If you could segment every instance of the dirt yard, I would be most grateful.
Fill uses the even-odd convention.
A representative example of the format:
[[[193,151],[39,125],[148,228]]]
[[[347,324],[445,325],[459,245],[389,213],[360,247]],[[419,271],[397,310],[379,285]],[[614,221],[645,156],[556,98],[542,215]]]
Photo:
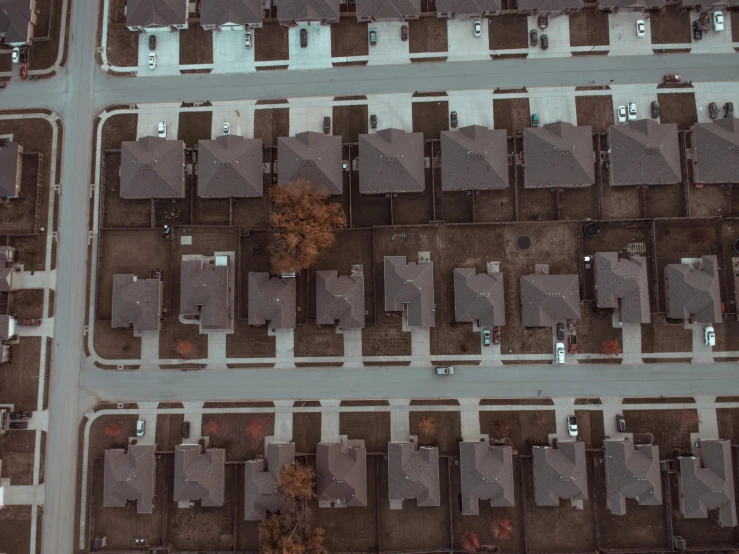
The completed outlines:
[[[212,138],[211,133],[212,119],[213,115],[212,111],[183,112],[183,111],[179,113],[178,140],[184,141],[186,148],[192,148],[196,147],[199,140],[209,140]]]
[[[202,64],[213,64],[213,38],[212,31],[205,31],[200,24],[190,23],[187,29],[183,29],[179,31],[180,44],[179,57],[179,61],[180,65]]]
[[[528,98],[518,98],[514,99],[493,99],[494,119],[494,123],[495,129],[505,129],[510,137],[530,126],[531,120],[531,115]]]
[[[452,455],[460,453],[458,442],[462,439],[460,413],[449,411],[411,411],[409,415],[410,421],[410,435],[418,435],[419,445],[438,446],[440,455]]]
[[[333,135],[342,135],[342,142],[346,143],[350,142],[354,143],[358,142],[358,135],[368,133],[368,109],[367,105],[354,105],[352,106],[337,106],[333,107]]]
[[[184,442],[182,434],[182,425],[184,421],[184,414],[161,414],[157,415],[156,435],[157,450],[162,451],[173,451],[176,445],[182,444]],[[191,421],[190,423],[194,430],[200,423],[200,421]]]
[[[0,510],[0,534],[3,538],[3,548],[6,554],[27,554],[30,550],[32,510],[32,506],[5,506],[3,510]]]
[[[263,27],[254,29],[255,57],[255,61],[270,61],[289,60],[288,27],[279,24],[280,23],[265,23]]]
[[[2,468],[2,477],[11,479],[11,485],[33,485],[35,435],[35,431],[29,431],[11,430],[4,436],[0,438],[0,456],[3,461]],[[36,405],[26,408],[35,410]],[[20,410],[19,404],[15,404],[15,408]]]
[[[531,454],[532,441],[547,442],[549,433],[556,433],[556,426],[554,416],[555,412],[543,406],[541,410],[511,411],[500,411],[484,410],[480,412],[480,425],[481,433],[488,434],[491,439],[502,440],[508,439],[515,450],[520,454]]]
[[[271,109],[257,109],[254,113],[254,138],[261,139],[266,146],[276,146],[278,137],[285,136],[289,136],[289,108],[275,108]]]
[[[268,336],[268,327],[250,327],[245,319],[235,319],[235,334],[227,335],[226,350],[227,357],[273,357],[276,355],[275,346],[275,336]]]
[[[133,330],[120,328],[111,328],[111,320],[96,320],[94,323],[95,327],[94,334],[94,345],[95,352],[105,360],[130,359],[141,359],[141,339],[134,336]]]
[[[264,455],[264,437],[274,435],[274,413],[238,413],[236,414],[204,414],[202,420],[202,436],[210,436],[210,447],[226,448],[226,457],[228,461],[243,461],[257,458]]]
[[[641,327],[642,341],[642,352],[646,354],[660,352],[668,352],[687,353],[686,359],[692,358],[692,335],[691,331],[684,329],[682,324],[670,324],[666,323],[664,315],[652,314],[652,320],[650,324],[643,324]]]
[[[612,97],[608,95],[602,96],[576,96],[575,100],[576,102],[577,126],[591,125],[593,133],[600,133],[607,132],[610,125],[614,125],[614,113]],[[571,21],[575,14],[570,14]],[[591,12],[581,12],[584,13],[593,13]]]
[[[332,41],[331,39],[332,57],[368,56],[369,51],[368,24],[357,21],[353,19],[343,19],[338,23],[332,24],[331,29]]]
[[[523,15],[501,15],[487,19],[490,49],[497,50],[527,48],[529,39],[528,34],[528,23],[527,16]]]
[[[348,439],[363,439],[368,453],[386,453],[391,438],[390,431],[390,412],[348,412],[342,411],[340,414],[340,435],[347,435]]]
[[[693,409],[685,409],[683,410],[624,410],[623,413],[629,432],[645,434],[649,432],[653,437],[652,444],[659,446],[660,459],[670,458],[674,456],[674,449],[685,451],[690,450],[690,433],[698,432],[699,422],[697,411]]]
[[[359,190],[359,171],[352,171],[350,176],[351,180],[351,190],[352,224],[353,227],[365,228],[377,225],[390,225],[392,222],[392,203],[391,198],[381,195],[362,195]],[[358,155],[357,148],[350,149],[354,158]]]
[[[138,114],[134,113],[132,114],[116,114],[107,119],[102,128],[101,139],[101,147],[102,151],[121,148],[121,143],[125,141],[135,141],[137,136],[137,132]]]
[[[702,188],[697,188],[691,187],[689,190],[690,216],[694,217],[718,217],[730,213],[731,190],[728,186],[724,187],[717,185],[707,185]]]
[[[446,52],[448,47],[447,28],[447,23],[445,19],[439,19],[432,16],[408,21],[409,31],[409,52],[412,54],[430,52]]]
[[[682,13],[679,7],[671,6],[666,8],[664,12],[650,14],[650,21],[652,41],[652,45],[691,43],[692,38],[691,33],[690,15],[687,11]],[[663,116],[661,120],[664,124],[665,120]]]
[[[442,102],[435,101],[433,102],[413,102],[412,106],[413,120],[413,132],[418,132],[423,133],[425,140],[440,139],[440,132],[449,130],[449,111],[448,102],[444,101]]]
[[[11,200],[6,203],[0,204],[0,234],[35,234],[37,230],[36,214],[41,202],[41,196],[48,197],[48,185],[42,188],[42,184],[40,172],[43,166],[43,162],[37,154],[21,155],[21,185],[19,197]]]
[[[125,25],[125,19],[126,0],[109,0],[109,16],[107,36],[107,56],[111,64],[121,67],[134,67],[138,65],[138,46],[140,35],[138,33],[130,31]]]
[[[603,219],[634,219],[643,217],[642,195],[642,190],[634,187],[611,187],[608,183],[608,175],[606,171],[602,171],[603,209]]]
[[[660,106],[660,119],[661,123],[676,123],[679,130],[689,130],[691,126],[697,122],[697,111],[694,94],[690,92],[684,93],[674,93],[658,94],[657,99]]]
[[[315,454],[317,445],[321,440],[321,413],[309,413],[297,412],[293,414],[293,440],[295,444],[296,454]]]
[[[65,36],[61,36],[62,10],[63,0],[52,0],[53,6],[53,14],[49,14],[49,9],[44,7],[44,2],[38,3],[37,9],[43,10],[43,16],[39,16],[41,21],[39,31],[50,36],[51,40],[44,42],[39,41],[34,44],[30,50],[28,66],[29,70],[39,70],[52,67],[56,62],[60,47],[61,42],[65,40]],[[67,34],[69,34],[71,9],[67,9]],[[51,22],[47,21],[51,15]],[[51,28],[49,32],[48,28],[50,24]]]
[[[15,410],[36,410],[39,379],[41,339],[40,337],[24,337],[18,343],[11,346],[11,360],[3,365],[0,374],[0,397],[4,398],[6,402],[13,402]]]
[[[609,45],[608,14],[599,10],[587,8],[579,12],[569,14],[570,45],[572,47]]]
[[[646,203],[646,216],[650,218],[661,217],[686,217],[684,197],[684,185],[680,184],[669,185],[651,186],[646,188],[644,196]]]
[[[114,229],[146,229],[151,228],[152,210],[153,202],[149,199],[123,199],[120,195],[120,180],[121,154],[116,152],[103,153],[101,189],[101,199],[102,213],[101,222],[103,228]]]

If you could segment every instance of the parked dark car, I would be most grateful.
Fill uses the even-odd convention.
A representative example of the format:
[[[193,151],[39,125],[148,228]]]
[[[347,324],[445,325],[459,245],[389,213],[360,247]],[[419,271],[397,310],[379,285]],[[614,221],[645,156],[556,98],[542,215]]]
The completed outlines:
[[[500,344],[501,340],[501,330],[500,326],[495,326],[493,329],[493,344],[498,345]]]
[[[726,102],[724,106],[725,114],[725,118],[730,118],[734,116],[734,109],[733,102]]]
[[[624,416],[620,414],[619,414],[617,415],[616,416],[616,423],[618,432],[622,433],[626,432],[626,424]]]
[[[377,127],[377,116],[374,114],[373,113],[370,117],[370,125],[373,129]]]
[[[548,26],[548,16],[545,14],[541,14],[538,18],[538,19],[537,23],[539,28],[543,30],[547,28]]]
[[[532,29],[530,32],[530,46],[535,48],[538,44],[538,33],[536,29]]]
[[[408,27],[407,25],[403,25],[401,28],[401,40],[403,41],[407,41],[408,39]]]
[[[702,35],[703,33],[700,22],[699,21],[695,21],[693,25],[693,36],[694,40],[699,41],[702,39]]]
[[[27,419],[31,419],[32,417],[32,412],[30,411],[17,411],[9,413],[9,416],[11,420]]]
[[[307,30],[303,27],[300,31],[300,45],[303,49],[304,48],[308,46],[308,37]]]
[[[682,81],[682,77],[678,74],[666,74],[664,77],[664,82],[667,83],[681,83]]]
[[[181,431],[181,435],[183,439],[188,439],[190,436],[190,422],[186,421],[185,420],[182,424]]]
[[[651,116],[654,120],[655,119],[659,118],[660,114],[660,107],[658,102],[656,101],[652,101],[651,104]]]
[[[156,35],[152,34],[149,37],[149,42],[148,40],[149,45],[149,49],[152,51],[156,50],[156,45],[157,41],[156,39]]]
[[[331,119],[329,116],[325,116],[323,122],[323,130],[325,134],[330,134],[331,128]]]
[[[719,111],[718,105],[714,102],[710,102],[708,106],[709,115],[711,119],[715,119],[718,117]]]
[[[542,51],[548,49],[548,38],[547,34],[542,34],[540,43]]]
[[[562,323],[558,323],[556,327],[557,340],[562,341],[564,340],[565,336],[564,324]]]
[[[12,422],[9,424],[9,428],[13,430],[22,430],[27,429],[29,423],[25,422]]]
[[[450,115],[451,126],[452,128],[456,128],[458,124],[458,120],[457,113],[456,111],[452,111]]]

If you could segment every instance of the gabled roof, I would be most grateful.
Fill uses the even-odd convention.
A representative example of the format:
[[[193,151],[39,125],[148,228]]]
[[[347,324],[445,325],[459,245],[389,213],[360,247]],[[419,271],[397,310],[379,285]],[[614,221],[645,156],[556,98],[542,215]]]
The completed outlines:
[[[518,0],[518,10],[527,10],[541,12],[561,12],[567,10],[575,10],[583,8],[583,0]]]
[[[111,327],[116,328],[130,328],[133,324],[134,332],[156,331],[160,329],[161,306],[162,298],[163,282],[158,279],[146,279],[140,280],[133,274],[118,274],[113,276],[112,305],[112,314]]]
[[[504,306],[505,294],[503,273],[479,274],[472,268],[455,268],[454,274],[455,315],[457,322],[478,322],[479,327],[505,325],[505,310]]]
[[[294,278],[288,278],[270,277],[268,272],[250,272],[248,284],[248,325],[263,325],[269,320],[271,329],[290,329],[295,328],[296,320],[296,286]]]
[[[574,126],[569,123],[560,121],[524,130],[524,188],[572,187],[593,185],[595,181],[592,129],[590,126]],[[529,9],[522,7],[519,2],[519,9]]]
[[[678,481],[680,494],[680,513],[687,518],[708,518],[708,509],[719,509],[719,520],[722,527],[735,527],[737,523],[733,470],[730,441],[726,440],[702,440],[701,445],[701,458],[680,457]]]
[[[540,275],[527,275],[520,278],[522,314],[521,314],[523,327],[546,327],[551,326],[558,320],[580,319],[579,279],[577,275]]]
[[[175,445],[174,502],[200,500],[203,507],[219,507],[223,505],[224,499],[225,473],[225,449],[213,449],[201,450],[200,445],[194,444]]]
[[[624,515],[626,511],[626,498],[637,500],[640,505],[662,505],[662,495],[659,452],[658,445],[635,445],[632,441],[618,440],[604,440],[606,473],[607,507],[613,515]]]
[[[320,325],[333,325],[337,320],[339,329],[352,329],[363,328],[365,323],[364,278],[362,273],[338,277],[335,270],[316,271],[316,323]]]
[[[189,5],[189,0],[127,0],[126,25],[130,27],[148,27],[152,26],[165,27],[171,25],[187,24]]]
[[[648,267],[646,258],[642,256],[635,256],[620,259],[617,252],[598,252],[595,256],[595,264],[596,304],[598,308],[621,308],[621,321],[625,323],[647,323],[651,322],[647,273]]]
[[[262,24],[263,14],[262,0],[201,0],[200,15],[200,21],[201,25],[225,25],[229,24],[242,25]]]
[[[307,21],[338,20],[340,16],[340,0],[280,0],[276,2],[277,8],[277,17],[280,22],[299,21]]]
[[[401,19],[406,16],[417,16],[421,14],[420,0],[356,0],[356,14],[358,18],[393,19]]]
[[[263,158],[262,141],[258,139],[247,139],[234,135],[224,135],[212,140],[202,140],[198,142],[198,196],[208,198],[251,197],[263,197],[263,171],[262,164]]]
[[[558,441],[557,448],[537,446],[533,447],[535,503],[539,506],[559,506],[560,499],[581,500],[588,500],[588,494],[585,443],[577,441]]]
[[[487,190],[504,189],[509,186],[507,134],[505,130],[493,130],[477,125],[460,128],[456,131],[441,131],[442,180],[442,191],[462,190]],[[439,9],[437,4],[437,11],[444,11]]]
[[[598,8],[601,9],[620,8],[627,9],[636,9],[643,10],[661,7],[666,4],[665,0],[598,0]]]
[[[490,500],[491,507],[509,507],[515,505],[513,471],[512,448],[508,446],[490,446],[485,442],[460,442],[460,460],[462,511],[464,515],[479,515],[479,500]]]
[[[673,184],[682,182],[682,178],[677,125],[673,123],[661,124],[649,118],[609,127],[609,140],[611,152],[610,186],[637,185]]]
[[[0,340],[8,340],[14,334],[11,330],[11,327],[15,327],[14,317],[7,315],[0,315]]]
[[[227,329],[229,325],[229,301],[228,266],[220,266],[200,260],[182,260],[181,265],[180,304],[180,315],[199,315],[201,329]]]
[[[302,132],[293,137],[278,137],[278,181],[283,186],[294,180],[305,179],[312,183],[315,190],[323,188],[330,195],[338,195],[343,194],[342,159],[342,140],[340,136],[330,136],[315,132]]]
[[[367,506],[367,487],[366,450],[363,444],[347,447],[337,443],[318,443],[316,454],[316,496],[320,507],[336,507]]]
[[[29,38],[29,25],[32,19],[31,4],[30,0],[0,0],[0,35],[4,35],[6,44],[14,44],[27,43]]]
[[[104,492],[103,507],[125,507],[128,501],[136,501],[138,514],[153,514],[153,499],[155,495],[155,462],[156,445],[128,445],[128,450],[118,449],[105,450],[104,467]]]
[[[665,267],[665,295],[668,318],[689,320],[692,316],[695,322],[702,323],[711,323],[721,321],[721,303],[717,255],[707,255],[691,264],[670,264]]]
[[[359,134],[359,186],[361,194],[377,194],[407,192],[423,192],[425,188],[424,155],[423,133],[407,133],[401,130],[389,128],[382,130],[375,134]]]
[[[0,292],[8,292],[13,290],[13,269],[6,267],[0,267]]]
[[[17,249],[7,245],[5,246],[0,246],[0,263],[3,267],[7,264],[15,262],[16,260]]]
[[[710,123],[699,123],[694,125],[692,129],[693,160],[693,180],[697,183],[739,183],[739,118],[729,118],[717,119]]]
[[[267,459],[248,460],[245,465],[244,521],[258,521],[266,519],[269,514],[292,511],[293,507],[282,498],[278,491],[277,475],[285,465],[291,464],[295,459],[295,443],[285,444],[278,444],[272,443],[267,448]]]
[[[120,197],[133,199],[142,198],[185,198],[185,182],[184,165],[185,161],[184,142],[177,140],[167,140],[163,138],[148,136],[135,141],[123,142],[121,146],[122,152],[120,178]]]
[[[407,311],[407,325],[426,328],[435,326],[433,262],[406,263],[406,256],[385,256],[384,261],[385,303],[385,311]]]
[[[440,506],[439,460],[437,447],[421,447],[416,450],[413,443],[408,442],[404,443],[388,443],[388,464],[389,500],[391,509],[402,509],[402,500],[407,499],[417,499],[417,506]]]
[[[437,13],[453,13],[459,16],[464,16],[481,15],[487,12],[496,12],[501,10],[502,6],[500,0],[436,0],[436,9]]]
[[[0,142],[0,197],[17,197],[19,192],[18,188],[21,171],[20,155],[23,151],[23,147],[19,144],[15,142]]]

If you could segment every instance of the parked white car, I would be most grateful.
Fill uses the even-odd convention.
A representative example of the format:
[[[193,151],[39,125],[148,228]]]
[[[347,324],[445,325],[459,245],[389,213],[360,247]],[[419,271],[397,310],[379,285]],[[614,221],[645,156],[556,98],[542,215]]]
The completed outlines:
[[[156,67],[156,53],[152,52],[150,52],[148,56],[148,65],[149,69],[154,70]]]
[[[568,435],[575,438],[578,434],[578,428],[576,420],[576,417],[571,415],[572,416],[567,416],[567,425]]]
[[[224,122],[223,127],[223,135],[229,135],[230,133],[230,123],[228,122]]]
[[[637,20],[636,25],[636,34],[638,38],[643,38],[646,34],[646,29],[644,20]]]
[[[167,134],[167,126],[165,122],[161,120],[158,124],[158,136],[161,138],[166,138]]]
[[[245,48],[251,48],[252,46],[252,36],[251,32],[246,32],[245,35]]]
[[[706,326],[704,329],[704,344],[711,347],[715,346],[715,330],[713,326]]]
[[[724,17],[722,11],[714,11],[713,14],[713,25],[714,31],[719,32],[724,30]]]
[[[18,47],[14,47],[12,51],[12,63],[19,63],[20,61],[20,48]]]
[[[474,22],[474,36],[478,38],[480,37],[482,33],[481,28],[481,21],[477,20],[475,21]]]
[[[561,342],[557,342],[555,346],[555,362],[558,364],[565,364],[565,345]]]
[[[136,430],[136,436],[139,437],[143,437],[145,433],[145,421],[140,419],[138,421],[137,419]]]
[[[628,120],[636,120],[637,112],[636,104],[632,102],[631,102],[629,103],[628,104]]]
[[[619,106],[617,110],[617,119],[618,123],[625,123],[627,120],[627,116],[626,107],[624,106]]]

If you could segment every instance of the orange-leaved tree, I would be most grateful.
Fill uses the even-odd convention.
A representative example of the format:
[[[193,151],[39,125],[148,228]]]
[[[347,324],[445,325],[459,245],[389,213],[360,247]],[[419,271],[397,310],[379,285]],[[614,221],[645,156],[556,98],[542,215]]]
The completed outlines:
[[[480,550],[480,542],[478,537],[475,531],[471,530],[467,530],[460,538],[460,544],[463,551],[468,552],[476,552]]]
[[[617,355],[621,353],[621,348],[619,344],[618,340],[612,339],[611,340],[607,340],[603,342],[602,349],[602,353],[608,355]]]
[[[346,217],[340,204],[329,202],[327,192],[314,190],[311,182],[301,179],[287,183],[285,186],[276,185],[272,187],[271,239],[269,248],[272,270],[275,274],[282,274],[296,272],[306,269],[314,264],[321,252],[330,247],[335,239],[334,230],[347,227]]]
[[[511,521],[507,519],[501,520],[494,520],[491,524],[491,530],[495,538],[499,540],[509,540],[512,535],[513,527]]]
[[[419,422],[419,430],[422,436],[427,437],[432,436],[436,434],[436,423],[435,418],[428,416],[422,418]]]

